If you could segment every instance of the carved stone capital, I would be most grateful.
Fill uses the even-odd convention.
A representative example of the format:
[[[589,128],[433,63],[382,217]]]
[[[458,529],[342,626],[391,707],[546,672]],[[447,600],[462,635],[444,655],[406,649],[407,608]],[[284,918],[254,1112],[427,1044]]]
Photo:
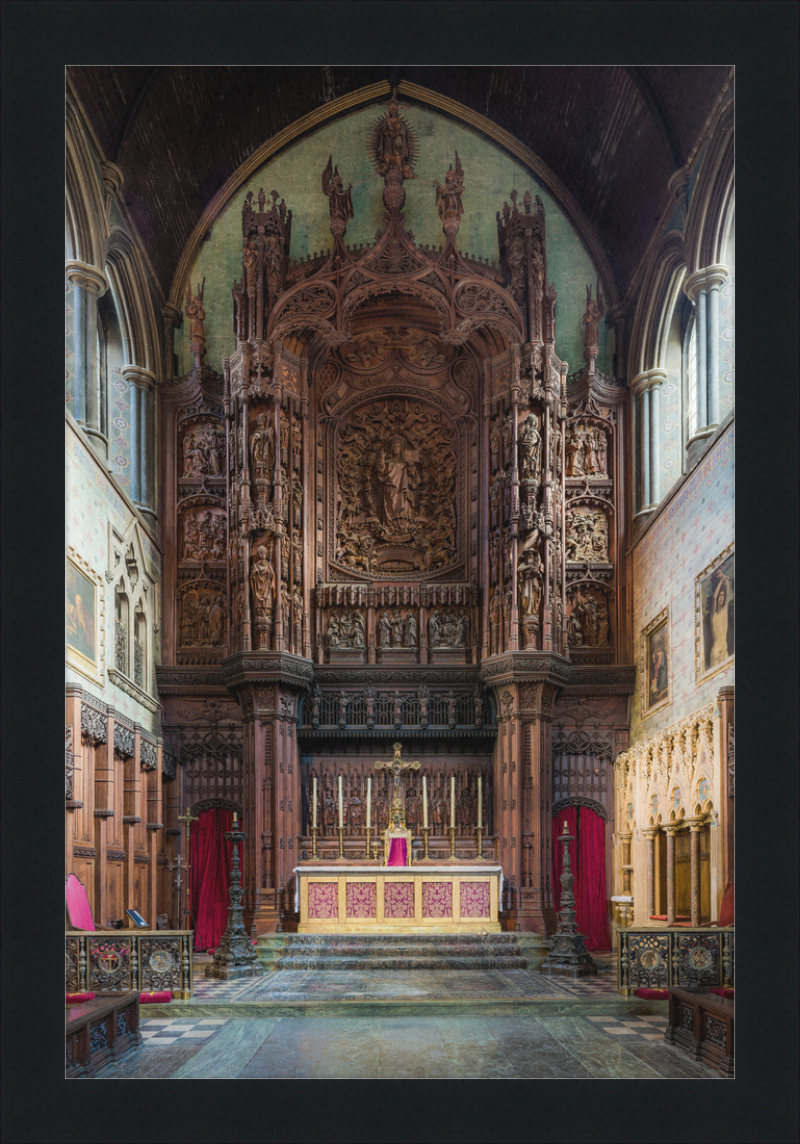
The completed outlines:
[[[155,744],[142,739],[140,746],[140,758],[142,768],[146,770],[155,770],[157,766],[157,748]]]
[[[723,264],[716,264],[696,271],[687,277],[683,284],[683,291],[692,302],[696,302],[697,296],[701,293],[706,293],[713,288],[719,288],[726,282],[730,274],[729,268]]]
[[[102,296],[108,289],[108,281],[104,273],[97,268],[76,260],[67,261],[65,270],[66,276],[71,285],[81,287],[98,297]]]
[[[109,160],[103,160],[101,163],[101,170],[106,194],[111,197],[115,197],[123,185],[124,181],[124,174],[118,166]]]
[[[148,392],[152,391],[156,383],[156,377],[151,371],[141,366],[130,364],[122,367],[122,374],[124,379],[131,385],[135,385]]]
[[[162,314],[165,326],[169,326],[176,328],[181,326],[183,319],[182,311],[177,307],[167,302],[162,308]]]
[[[557,653],[535,651],[529,652],[521,651],[492,657],[483,661],[480,673],[481,680],[489,686],[519,682],[537,682],[548,683],[555,687],[562,687],[568,683],[570,678],[570,664],[566,658]]]
[[[81,733],[96,743],[107,743],[107,720],[106,715],[82,702],[81,709]]]
[[[638,395],[640,395],[649,390],[660,387],[667,379],[667,371],[662,368],[658,367],[639,374],[631,380],[630,386],[632,391]]]
[[[690,174],[686,167],[682,167],[674,172],[667,181],[667,186],[670,193],[673,198],[678,201],[685,197],[688,185]]]

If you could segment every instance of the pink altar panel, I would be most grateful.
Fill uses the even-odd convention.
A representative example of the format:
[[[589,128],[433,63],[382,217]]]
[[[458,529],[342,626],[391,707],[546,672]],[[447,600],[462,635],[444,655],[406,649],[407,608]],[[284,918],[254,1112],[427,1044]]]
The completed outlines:
[[[466,882],[462,880],[460,887],[460,912],[462,918],[481,918],[490,916],[490,888],[488,882]]]
[[[334,882],[326,883],[317,883],[311,882],[308,888],[308,913],[309,919],[338,919],[338,883]]]
[[[375,882],[346,882],[346,917],[361,918],[377,918],[377,887]]]
[[[386,879],[384,893],[384,917],[394,919],[414,918],[414,885],[410,882],[396,882]]]
[[[390,848],[387,862],[387,866],[407,866],[407,843],[405,839],[399,838],[393,838],[390,842]]]
[[[422,918],[452,918],[453,911],[452,902],[452,884],[448,882],[422,882]]]

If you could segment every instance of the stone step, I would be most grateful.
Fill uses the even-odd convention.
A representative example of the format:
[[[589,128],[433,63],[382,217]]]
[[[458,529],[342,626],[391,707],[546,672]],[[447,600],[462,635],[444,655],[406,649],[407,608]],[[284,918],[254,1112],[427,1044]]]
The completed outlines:
[[[528,968],[528,959],[518,956],[507,956],[500,958],[488,956],[454,956],[439,954],[435,956],[346,956],[338,955],[298,956],[281,958],[277,964],[278,969],[293,970],[331,970],[335,971],[358,970],[442,970],[446,969],[469,970]]]
[[[522,935],[514,933],[501,932],[497,933],[379,933],[286,934],[282,936],[287,948],[328,945],[344,946],[350,944],[378,943],[382,945],[397,944],[413,944],[422,942],[440,945],[451,944],[483,946],[484,944],[517,946]],[[535,939],[539,935],[530,935]],[[258,942],[264,942],[263,936]]]

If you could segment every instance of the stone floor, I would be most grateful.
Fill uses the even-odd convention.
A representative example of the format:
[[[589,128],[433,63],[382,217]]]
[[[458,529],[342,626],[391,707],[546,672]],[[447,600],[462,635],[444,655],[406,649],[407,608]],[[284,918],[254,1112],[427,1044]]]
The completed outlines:
[[[142,1049],[108,1066],[95,1079],[652,1079],[722,1079],[715,1069],[692,1060],[664,1040],[668,1004],[619,996],[614,971],[605,969],[592,978],[575,981],[541,975],[530,970],[368,972],[364,971],[275,971],[257,979],[225,983],[203,978],[201,961],[196,967],[196,990],[191,1001],[141,1007]]]

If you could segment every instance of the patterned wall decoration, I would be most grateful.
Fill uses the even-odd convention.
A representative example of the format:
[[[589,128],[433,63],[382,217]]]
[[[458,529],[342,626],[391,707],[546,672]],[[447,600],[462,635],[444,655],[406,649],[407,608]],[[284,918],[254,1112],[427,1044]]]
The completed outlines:
[[[695,682],[695,580],[698,574],[732,542],[734,533],[734,454],[735,426],[731,424],[674,496],[664,507],[634,547],[632,563],[634,608],[633,631],[639,635],[655,615],[668,606],[670,611],[670,650],[671,700],[648,717],[643,728],[642,688],[638,688],[632,699],[631,744],[651,735],[685,717],[715,696],[720,687],[734,685],[733,663],[698,687]],[[668,578],[663,575],[663,568],[671,569]]]
[[[719,310],[720,348],[719,352],[720,364],[720,387],[719,391],[720,411],[720,420],[724,418],[734,406],[735,388],[735,275],[731,274],[730,278],[720,291]]]
[[[109,457],[111,470],[114,474],[117,481],[126,492],[130,489],[131,443],[131,411],[130,384],[123,378],[121,369],[112,366],[108,383],[109,421]]]
[[[680,372],[676,370],[668,371],[667,377],[661,387],[661,459],[660,492],[663,498],[681,475],[683,466],[682,449],[682,409]]]

